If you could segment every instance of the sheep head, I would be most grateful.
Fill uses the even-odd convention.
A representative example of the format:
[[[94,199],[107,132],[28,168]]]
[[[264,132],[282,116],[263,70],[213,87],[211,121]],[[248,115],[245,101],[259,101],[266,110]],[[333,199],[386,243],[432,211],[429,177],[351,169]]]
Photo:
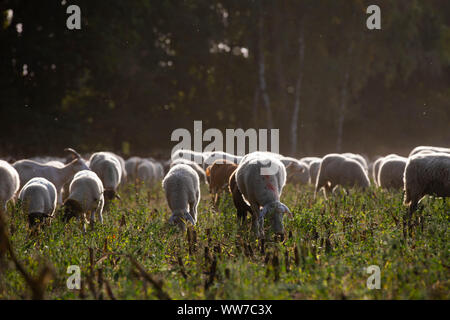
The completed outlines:
[[[192,223],[192,225],[195,225],[195,221],[188,211],[186,210],[178,210],[180,211],[175,211],[169,219],[170,224],[178,226],[183,233],[186,229],[186,221],[188,221]]]
[[[291,212],[287,206],[279,201],[275,201],[264,206],[260,213],[260,226],[262,229],[265,216],[270,216],[274,233],[279,234],[284,234],[283,218],[283,214],[286,213],[291,217],[293,217]]]
[[[83,210],[81,205],[78,201],[71,199],[67,199],[64,204],[63,207],[63,219],[66,223],[67,222],[72,218],[74,218],[78,217],[82,214]]]

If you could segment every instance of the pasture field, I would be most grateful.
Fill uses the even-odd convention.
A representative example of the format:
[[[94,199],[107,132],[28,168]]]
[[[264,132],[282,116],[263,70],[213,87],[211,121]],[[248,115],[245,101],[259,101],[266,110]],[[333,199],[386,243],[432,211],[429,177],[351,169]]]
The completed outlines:
[[[293,212],[294,218],[285,217],[286,236],[283,241],[275,241],[267,230],[264,245],[253,237],[249,227],[239,227],[231,195],[222,196],[217,210],[212,206],[211,197],[205,186],[202,186],[202,199],[199,205],[198,224],[184,235],[166,223],[170,214],[160,183],[150,191],[129,186],[121,192],[122,200],[115,200],[104,213],[104,222],[83,234],[79,222],[73,219],[69,224],[64,224],[58,217],[34,235],[29,231],[26,219],[18,208],[12,208],[5,218],[7,234],[18,261],[32,277],[37,278],[45,265],[50,267],[50,277],[44,295],[46,299],[156,299],[160,298],[183,299],[450,299],[449,267],[449,228],[450,202],[427,197],[422,214],[424,220],[423,227],[417,226],[413,235],[405,241],[402,230],[402,215],[405,210],[401,192],[387,192],[372,188],[367,193],[353,192],[349,196],[335,195],[326,201],[321,194],[315,201],[312,186],[285,186],[281,199]],[[0,299],[31,299],[30,288],[7,254],[0,248]],[[67,269],[71,264],[81,267],[82,290],[69,290],[65,284],[69,276]],[[371,265],[378,265],[381,271],[381,289],[368,290],[366,283],[369,276],[365,269]]]

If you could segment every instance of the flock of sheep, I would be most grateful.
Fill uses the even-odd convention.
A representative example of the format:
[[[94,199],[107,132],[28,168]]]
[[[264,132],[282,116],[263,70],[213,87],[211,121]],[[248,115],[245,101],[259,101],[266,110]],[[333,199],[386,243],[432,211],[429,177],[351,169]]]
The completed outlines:
[[[274,234],[284,234],[283,219],[284,214],[293,215],[288,207],[279,200],[286,183],[299,184],[311,184],[315,186],[315,197],[322,188],[326,197],[341,187],[347,194],[353,187],[365,191],[371,184],[370,176],[377,187],[385,189],[404,189],[404,203],[409,207],[405,213],[404,224],[411,226],[412,213],[417,210],[419,202],[425,195],[450,197],[450,148],[421,146],[414,149],[407,158],[393,154],[379,158],[370,163],[361,155],[350,153],[326,155],[322,158],[312,157],[297,159],[270,152],[253,152],[243,156],[237,156],[223,152],[196,152],[189,150],[177,150],[168,161],[157,161],[152,158],[133,157],[126,160],[112,152],[97,152],[85,159],[73,149],[65,149],[71,156],[70,160],[51,158],[37,158],[17,161],[11,164],[0,159],[0,215],[7,212],[7,202],[19,200],[31,227],[55,216],[56,208],[62,207],[62,218],[65,222],[77,217],[86,233],[86,224],[94,224],[96,214],[100,223],[103,223],[103,211],[106,203],[120,197],[118,191],[127,183],[137,183],[152,186],[162,181],[168,205],[172,214],[167,221],[184,231],[187,223],[197,224],[197,208],[201,194],[200,183],[208,184],[215,205],[224,192],[231,193],[240,223],[246,222],[247,213],[251,214],[253,231],[257,237],[264,237],[264,220],[270,221]]]

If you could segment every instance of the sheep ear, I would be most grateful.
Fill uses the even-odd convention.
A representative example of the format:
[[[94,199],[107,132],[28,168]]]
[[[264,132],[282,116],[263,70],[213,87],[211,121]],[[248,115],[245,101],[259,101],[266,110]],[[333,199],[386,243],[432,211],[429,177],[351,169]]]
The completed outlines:
[[[67,152],[71,153],[72,154],[77,158],[80,159],[82,158],[80,154],[73,149],[71,148],[65,148],[64,151]]]
[[[195,222],[193,218],[190,214],[186,212],[185,214],[185,218],[186,220],[191,222],[193,226],[194,224],[195,226]]]
[[[282,203],[280,203],[280,208],[282,209],[283,213],[287,213],[291,218],[293,218],[293,214],[292,213],[286,205]]]
[[[120,194],[119,196],[116,192],[115,197],[116,198],[118,199],[121,200]]]

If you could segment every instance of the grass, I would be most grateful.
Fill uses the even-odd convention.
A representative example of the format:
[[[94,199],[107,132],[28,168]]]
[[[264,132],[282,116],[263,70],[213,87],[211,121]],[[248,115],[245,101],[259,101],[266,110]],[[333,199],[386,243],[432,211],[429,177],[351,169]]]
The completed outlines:
[[[197,225],[184,234],[166,224],[170,214],[161,187],[157,186],[150,190],[141,189],[137,195],[133,186],[121,191],[122,200],[115,200],[104,214],[104,224],[95,226],[84,235],[78,222],[73,220],[67,225],[57,218],[34,235],[28,228],[26,218],[20,210],[6,217],[6,228],[17,259],[35,280],[44,266],[50,266],[51,277],[45,289],[45,299],[153,299],[169,297],[173,299],[449,299],[449,236],[448,229],[450,205],[441,199],[427,198],[422,213],[424,220],[423,228],[417,227],[412,237],[407,240],[403,238],[401,219],[404,210],[401,192],[389,192],[373,189],[366,193],[353,192],[348,196],[336,195],[326,200],[321,196],[315,201],[311,186],[295,187],[287,184],[280,199],[293,211],[294,219],[285,218],[286,237],[283,242],[271,240],[270,232],[266,232],[267,239],[263,244],[254,238],[250,231],[250,223],[246,229],[238,226],[231,196],[223,196],[216,211],[211,204],[211,197],[203,185]],[[22,299],[31,297],[30,288],[7,254],[3,258],[0,245],[0,299]],[[69,290],[66,285],[68,265],[77,265],[81,267],[82,290]],[[381,289],[369,290],[365,284],[369,276],[365,269],[371,265],[379,265],[381,272]]]

